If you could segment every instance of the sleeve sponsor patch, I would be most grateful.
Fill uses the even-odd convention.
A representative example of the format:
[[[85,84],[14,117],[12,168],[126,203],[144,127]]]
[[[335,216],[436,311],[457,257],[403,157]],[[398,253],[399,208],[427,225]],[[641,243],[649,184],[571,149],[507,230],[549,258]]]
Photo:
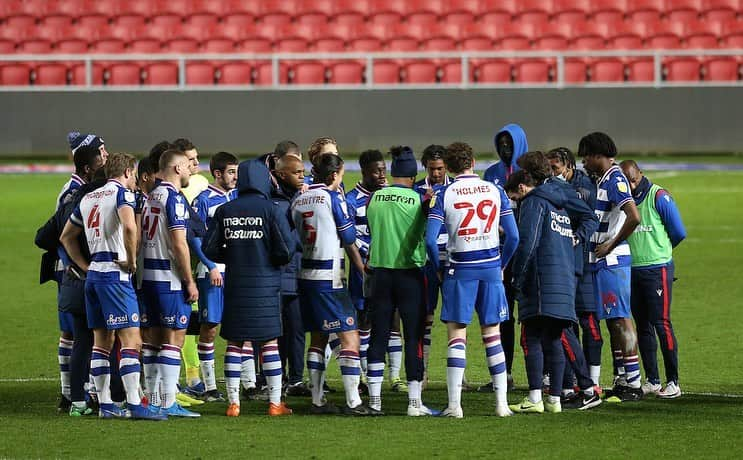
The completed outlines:
[[[175,206],[175,212],[177,217],[183,220],[186,216],[185,205],[182,203],[176,203]]]
[[[627,193],[628,191],[628,187],[626,183],[622,181],[618,181],[617,185],[617,189],[622,193]]]
[[[126,202],[133,204],[134,204],[135,200],[135,195],[134,193],[130,191],[126,191],[124,194],[124,198]]]

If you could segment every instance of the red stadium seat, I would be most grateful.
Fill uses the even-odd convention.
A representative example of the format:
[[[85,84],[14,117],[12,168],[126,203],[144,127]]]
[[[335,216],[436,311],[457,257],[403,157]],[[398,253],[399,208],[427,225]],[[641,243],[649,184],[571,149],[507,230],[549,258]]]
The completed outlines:
[[[719,45],[718,36],[711,34],[695,34],[684,38],[684,43],[686,48],[693,49],[710,49],[717,48]]]
[[[654,64],[652,59],[642,58],[628,61],[628,81],[635,82],[650,82],[654,81]]]
[[[250,63],[242,62],[229,62],[222,66],[219,72],[218,84],[223,85],[249,85],[252,81],[252,67]]]
[[[334,84],[361,84],[364,79],[364,68],[362,64],[354,62],[340,62],[332,65],[330,71],[329,83]]]
[[[16,45],[14,41],[9,40],[5,39],[0,39],[0,54],[9,54],[14,53],[16,49]]]
[[[743,43],[743,23],[736,21],[727,21],[722,26],[722,39],[725,44],[727,48],[739,48]]]
[[[108,72],[107,85],[139,85],[141,82],[142,70],[138,64],[132,63],[115,63],[109,67]]]
[[[86,8],[88,8],[90,13],[96,13],[104,15],[108,17],[115,17],[121,15],[121,2],[118,0],[98,0],[86,3]]]
[[[442,22],[448,24],[465,25],[474,22],[476,17],[479,12],[479,0],[449,0],[444,3],[442,11]]]
[[[583,23],[587,18],[590,11],[590,4],[589,0],[554,0],[551,19],[553,23],[576,24]]]
[[[146,22],[145,17],[141,15],[137,14],[125,14],[116,17],[113,23],[119,26],[126,27],[134,29],[139,29],[145,26]]]
[[[252,27],[255,23],[255,16],[250,13],[241,12],[239,13],[232,13],[225,16],[222,23],[223,25],[227,25],[247,28]]]
[[[379,39],[370,37],[361,38],[352,40],[347,44],[349,51],[366,52],[372,52],[381,51],[382,47],[382,43]]]
[[[183,21],[180,15],[169,13],[164,13],[155,15],[149,18],[150,26],[166,27],[179,27],[182,25]]]
[[[84,0],[65,0],[57,3],[54,7],[54,11],[57,13],[61,13],[73,18],[76,18],[86,13],[88,6],[88,2]]]
[[[399,16],[399,17],[403,17],[407,13],[406,2],[405,0],[371,0],[370,5],[370,14],[389,13],[393,13]]]
[[[515,82],[524,83],[545,83],[549,81],[550,66],[547,62],[536,60],[531,60],[527,61],[518,62],[515,66],[514,79]]]
[[[511,81],[512,77],[512,73],[511,64],[504,60],[499,61],[490,61],[480,64],[476,69],[475,75],[476,75],[478,83],[506,83]]]
[[[645,42],[647,48],[658,49],[676,49],[681,47],[681,41],[679,36],[666,33],[661,34],[648,37]]]
[[[316,85],[325,83],[326,70],[324,64],[317,62],[300,62],[293,66],[292,84],[312,84]]]
[[[705,71],[704,78],[705,81],[737,81],[740,77],[738,61],[734,58],[722,57],[708,59],[704,66]]]
[[[160,41],[156,39],[152,38],[142,38],[144,39],[135,40],[129,43],[128,46],[127,51],[134,53],[158,53],[162,52],[162,45]]]
[[[390,61],[375,61],[373,67],[373,80],[374,84],[395,84],[400,82],[400,67],[396,62]]]
[[[56,14],[43,17],[40,23],[41,26],[54,27],[72,27],[73,21],[73,17],[63,14]]]
[[[512,17],[516,15],[518,11],[518,2],[515,0],[484,0],[479,3],[478,12],[478,16],[479,20],[484,20],[494,14],[501,15],[508,18],[509,22]]]
[[[150,85],[178,85],[178,66],[173,63],[153,63],[146,68],[146,75],[144,83]]]
[[[396,13],[392,12],[383,12],[379,13],[373,12],[368,16],[368,23],[373,24],[385,26],[391,26],[396,25],[402,23],[402,16]]]
[[[587,66],[586,62],[580,59],[571,59],[564,62],[564,81],[567,83],[585,83],[587,79]]]
[[[260,23],[256,24],[253,32],[255,36],[269,39],[272,42],[280,38],[282,33],[287,27],[284,25],[281,25]]]
[[[437,75],[437,67],[433,62],[427,61],[416,61],[405,66],[402,73],[403,77],[402,81],[405,83],[429,84],[436,83]]]
[[[203,0],[195,7],[194,13],[209,13],[219,17],[225,16],[237,10],[242,4],[242,2],[236,4],[232,2],[221,0]]]
[[[606,46],[611,49],[626,50],[640,49],[643,48],[643,42],[641,37],[637,35],[622,35],[610,38]]]
[[[272,63],[269,61],[257,63],[255,67],[253,83],[256,85],[262,86],[269,85],[273,85],[273,70]],[[279,65],[279,84],[288,84],[288,65],[281,63]]]
[[[116,23],[111,25],[108,29],[100,32],[105,33],[102,38],[115,38],[125,42],[129,42],[138,38],[142,35],[145,29],[145,26],[133,26],[123,25],[119,23]],[[151,27],[148,31],[150,36],[160,36],[159,27],[154,30]],[[81,35],[80,38],[84,38]]]
[[[345,52],[345,43],[342,39],[336,38],[330,38],[320,39],[313,42],[311,46],[313,51],[320,52]]]
[[[461,62],[457,61],[451,61],[443,64],[441,67],[441,77],[440,82],[442,83],[455,84],[462,83],[462,69]],[[473,63],[469,61],[469,71],[468,82],[471,83],[475,82],[475,73],[476,69]]]
[[[198,2],[191,0],[157,0],[155,8],[158,13],[165,13],[174,14],[185,17],[190,15],[196,11]]]
[[[462,38],[472,39],[475,38],[486,38],[492,41],[499,38],[509,29],[505,26],[501,26],[493,23],[476,23],[474,24],[467,25],[462,33]],[[502,27],[505,32],[500,32]]]
[[[31,15],[23,14],[16,14],[11,16],[6,17],[3,27],[15,28],[16,29],[35,27],[36,23],[36,17]]]
[[[309,45],[307,41],[303,39],[299,38],[290,38],[286,39],[281,39],[274,43],[276,52],[296,53],[307,52]]]
[[[50,42],[46,40],[30,40],[24,41],[18,44],[17,51],[18,53],[35,54],[47,54],[52,52],[52,46]]]
[[[120,53],[124,52],[125,47],[123,41],[115,38],[109,39],[103,39],[95,42],[91,44],[90,51],[93,53],[104,53],[113,54]]]
[[[54,43],[60,40],[72,37],[72,30],[70,26],[64,27],[53,26],[45,25],[39,25],[36,30],[35,38],[40,39],[44,39]]]
[[[218,18],[215,14],[207,12],[203,12],[190,15],[191,16],[186,17],[185,22],[189,28],[205,28],[212,29],[217,26],[218,22]]]
[[[199,44],[196,40],[189,38],[175,38],[164,43],[163,50],[170,53],[194,53],[198,52],[199,48]]]
[[[540,50],[564,50],[568,48],[568,41],[565,37],[553,36],[546,36],[540,38],[536,40],[534,44],[534,48]]]
[[[551,2],[543,0],[521,0],[518,5],[517,18],[518,21],[523,23],[540,24],[546,24],[549,20]]]
[[[54,7],[56,2],[54,2],[47,0],[24,0],[20,5],[20,12],[33,16],[40,19],[52,13]]]
[[[627,19],[634,21],[648,22],[649,21],[657,21],[661,19],[661,15],[665,8],[664,0],[628,0],[627,5]]]
[[[77,23],[75,27],[88,26],[103,28],[107,26],[109,22],[109,17],[101,14],[94,13],[90,13],[85,15],[78,18]]]
[[[30,84],[30,78],[31,72],[29,66],[22,64],[0,64],[0,84],[5,86],[10,85],[17,86]]]
[[[409,37],[404,37],[402,38],[395,38],[390,40],[386,42],[385,47],[386,51],[403,52],[408,52],[417,51],[419,48],[419,44],[417,40]]]
[[[464,51],[491,51],[495,49],[494,43],[492,39],[481,37],[476,37],[474,38],[469,38],[465,39],[460,42],[459,48]]]
[[[70,84],[81,86],[86,84],[86,68],[84,63],[72,65],[70,73]],[[91,68],[92,72],[92,85],[103,85],[104,70],[103,66],[97,63],[93,63]]]
[[[627,8],[625,0],[592,0],[591,16],[592,20],[599,23],[616,23],[623,20]]]
[[[596,36],[583,36],[574,38],[570,43],[570,49],[575,50],[600,50],[604,48],[605,42],[603,38]]]
[[[138,14],[144,17],[148,17],[157,13],[157,2],[150,0],[129,0],[120,2],[120,13],[125,14]]]
[[[328,17],[322,14],[318,13],[306,13],[294,16],[294,24],[309,25],[315,27],[327,27],[328,21]]]
[[[215,69],[210,63],[204,62],[187,62],[185,72],[186,85],[213,85],[215,78]]]
[[[261,5],[259,15],[257,19],[266,24],[270,24],[281,25],[290,23],[295,12],[296,5],[294,1],[290,0],[264,0],[259,4]]]
[[[333,15],[334,11],[334,2],[331,0],[300,0],[297,8],[294,13],[296,22],[303,24],[326,24]]]
[[[282,40],[293,38],[300,38],[308,42],[312,41],[316,38],[324,38],[330,36],[330,32],[326,33],[323,28],[311,25],[303,24],[296,24],[296,23],[281,27],[278,38]]]
[[[207,40],[201,43],[201,51],[208,53],[230,53],[235,52],[235,44],[232,40],[225,38],[217,38],[213,39]]]
[[[428,39],[421,43],[421,50],[426,51],[450,51],[455,50],[457,46],[456,42],[453,38],[443,37],[438,37],[436,38]]]
[[[618,59],[603,59],[595,61],[590,64],[590,73],[592,82],[620,82],[624,81],[624,65],[622,61]]]
[[[333,11],[332,21],[338,24],[356,24],[363,23],[367,14],[369,13],[369,7],[368,0],[338,0]]]
[[[68,78],[68,69],[65,65],[57,63],[41,63],[36,69],[34,83],[36,85],[66,85]]]
[[[241,41],[237,43],[236,50],[237,52],[252,53],[269,53],[273,50],[271,41],[263,38],[256,38]]]
[[[704,0],[702,7],[703,14],[706,20],[715,21],[726,21],[735,19],[740,9],[739,0]]]
[[[702,0],[666,0],[666,18],[672,22],[680,22],[685,23],[697,20],[702,9]]]
[[[701,62],[695,58],[675,58],[667,61],[665,65],[666,71],[666,81],[699,81],[701,77]]]
[[[0,20],[8,16],[18,12],[21,8],[21,0],[7,0],[0,3]]]

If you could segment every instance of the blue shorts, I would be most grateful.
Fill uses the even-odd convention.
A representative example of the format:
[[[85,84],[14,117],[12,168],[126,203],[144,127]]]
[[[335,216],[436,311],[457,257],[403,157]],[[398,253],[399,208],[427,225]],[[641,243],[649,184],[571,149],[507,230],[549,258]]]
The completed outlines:
[[[73,332],[73,323],[74,319],[71,312],[66,312],[58,311],[58,315],[59,327],[60,331],[72,334]]]
[[[143,298],[143,294],[141,289],[135,289],[139,309],[140,325],[141,328],[148,328],[153,326],[151,321]]]
[[[597,307],[597,318],[604,319],[631,318],[631,309],[630,305],[631,293],[631,266],[618,266],[610,268],[601,268],[593,273],[594,289]]]
[[[151,327],[160,327],[174,329],[186,329],[188,326],[192,308],[190,303],[186,301],[184,292],[180,290],[176,291],[165,291],[155,286],[147,284],[143,284],[142,291],[142,295]]]
[[[222,319],[224,304],[224,288],[212,286],[209,277],[197,278],[196,282],[198,287],[199,295],[198,306],[200,323],[205,324],[217,324],[221,323]],[[224,274],[222,276],[224,280]]]
[[[470,279],[460,279],[452,277],[446,274],[442,284],[442,307],[440,319],[445,322],[451,322],[463,324],[469,324],[475,311],[478,315],[480,324],[484,326],[497,324],[509,320],[509,310],[503,283],[499,281]]]
[[[327,333],[352,331],[357,329],[357,322],[356,311],[346,289],[334,291],[318,291],[300,288],[300,305],[304,327],[306,331]]]
[[[139,310],[135,291],[130,281],[92,281],[88,280],[85,284],[85,301],[88,327],[92,329],[105,329],[112,330],[140,326]]]

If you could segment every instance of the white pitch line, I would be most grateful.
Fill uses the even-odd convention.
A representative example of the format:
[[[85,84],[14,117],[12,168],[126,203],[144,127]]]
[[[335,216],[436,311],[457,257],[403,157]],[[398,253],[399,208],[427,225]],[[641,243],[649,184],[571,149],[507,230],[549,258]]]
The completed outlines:
[[[0,378],[0,383],[14,383],[37,382],[55,382],[59,379],[48,377],[34,377],[30,378]],[[722,398],[734,398],[736,399],[743,398],[743,394],[713,393],[715,392],[696,392],[684,391],[682,394],[694,396],[702,396]],[[435,384],[445,384],[445,381],[429,380],[428,383]],[[516,390],[526,390],[529,388],[523,387],[518,387],[517,385]],[[224,379],[217,379],[217,383],[224,383]],[[336,380],[330,380],[334,382]]]

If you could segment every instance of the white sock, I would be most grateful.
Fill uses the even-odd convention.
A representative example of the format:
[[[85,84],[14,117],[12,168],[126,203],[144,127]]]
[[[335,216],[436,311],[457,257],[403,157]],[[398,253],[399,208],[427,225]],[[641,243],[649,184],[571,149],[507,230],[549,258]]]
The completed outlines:
[[[503,350],[499,332],[488,335],[482,335],[483,344],[485,348],[487,363],[491,377],[492,383],[496,393],[496,404],[500,407],[507,406],[507,375],[504,350]]]
[[[201,371],[206,391],[217,390],[215,371],[214,352],[214,343],[204,342],[198,342],[198,353]]]
[[[112,404],[110,389],[110,373],[109,352],[103,348],[93,347],[91,357],[90,369],[94,379],[98,397],[99,404]]]
[[[60,377],[61,393],[65,398],[70,399],[71,390],[70,385],[71,380],[70,363],[73,345],[73,340],[70,340],[60,337],[58,345],[58,362],[60,370]]]
[[[181,362],[181,348],[171,344],[163,344],[158,355],[158,361],[160,368],[160,374],[162,385],[162,407],[168,409],[176,402],[177,386],[180,374]]]
[[[341,341],[337,334],[331,333],[328,338],[328,343],[326,347],[326,352],[325,361],[328,362],[330,361],[332,357],[338,358],[341,350]]]
[[[262,347],[262,368],[268,388],[269,402],[277,405],[281,403],[282,377],[282,367],[278,344],[264,344]]]
[[[324,351],[318,348],[310,347],[307,354],[307,367],[309,372],[312,397],[312,403],[317,406],[321,406],[325,404],[323,388],[324,384],[325,370],[325,358]]]
[[[493,379],[494,386],[496,395],[496,405],[500,407],[505,407],[508,405],[507,400],[507,372],[503,372],[495,375]]]
[[[559,403],[560,401],[560,397],[558,396],[548,395],[548,399],[549,403],[554,404]]]
[[[251,343],[247,342],[246,344],[243,344],[241,353],[242,353],[240,381],[241,381],[243,388],[247,389],[256,387],[256,373],[254,351]]]
[[[409,406],[420,408],[422,404],[421,397],[421,381],[416,381],[408,380],[408,388]]]
[[[369,330],[361,330],[360,328],[359,332],[360,346],[359,350],[361,369],[362,374],[366,376],[368,368],[367,358],[367,354],[369,346],[370,335],[371,331]]]
[[[159,406],[160,404],[158,386],[159,388],[159,369],[158,360],[159,346],[148,343],[142,343],[142,367],[144,374],[144,391],[145,395],[148,399],[150,405]]]
[[[600,385],[600,380],[601,368],[600,364],[599,366],[590,365],[589,368],[590,377],[595,385]]]
[[[539,389],[535,390],[529,390],[528,397],[529,401],[535,404],[541,401],[542,399],[542,391]]]
[[[447,377],[448,407],[455,408],[461,407],[461,395],[464,372],[466,365],[466,340],[462,338],[456,338],[450,340],[448,344],[447,355]]]
[[[381,391],[384,378],[384,374],[385,362],[369,362],[367,372],[369,395],[369,403],[370,407],[377,410],[381,410],[382,405],[381,396]]]
[[[240,405],[240,390],[242,354],[242,348],[228,344],[224,357],[224,371],[227,395],[229,403]]]
[[[352,350],[348,350],[342,349],[339,355],[339,363],[344,387],[346,395],[346,402],[349,408],[354,408],[358,406],[362,403],[359,393],[358,388],[360,380],[360,359],[358,353]]]
[[[140,378],[141,368],[139,358],[139,354],[136,349],[128,348],[121,348],[121,358],[119,364],[119,371],[122,381],[123,386],[125,390],[127,403],[130,405],[138,405],[141,403],[140,392]]]
[[[400,373],[403,353],[402,340],[400,333],[394,331],[390,333],[387,350],[389,357],[389,376],[392,382],[400,378]]]

